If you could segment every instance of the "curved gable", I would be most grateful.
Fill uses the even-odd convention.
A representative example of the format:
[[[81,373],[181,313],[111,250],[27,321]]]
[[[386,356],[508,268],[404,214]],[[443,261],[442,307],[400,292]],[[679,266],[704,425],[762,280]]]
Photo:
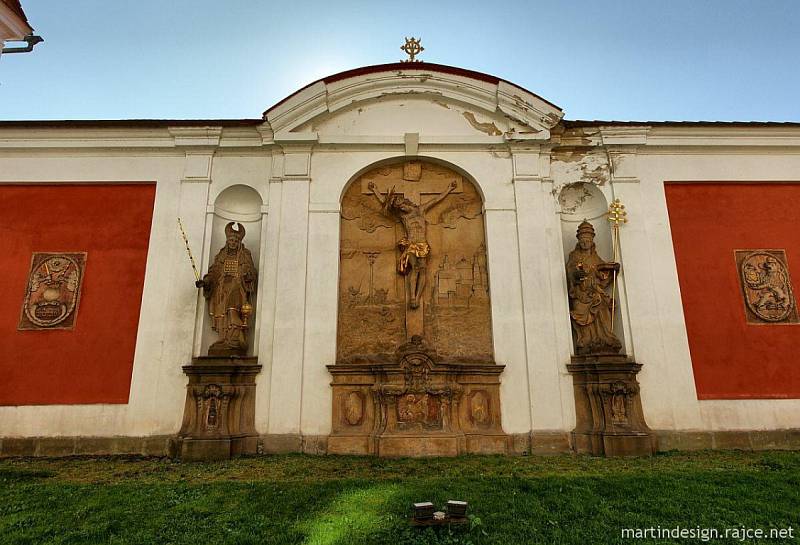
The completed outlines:
[[[426,63],[412,64],[398,63],[361,68],[323,78],[294,93],[265,112],[264,117],[277,136],[290,133],[361,136],[413,132],[431,135],[449,134],[467,137],[483,134],[509,140],[544,140],[550,137],[550,130],[564,116],[561,109],[529,91],[493,76],[447,66]]]

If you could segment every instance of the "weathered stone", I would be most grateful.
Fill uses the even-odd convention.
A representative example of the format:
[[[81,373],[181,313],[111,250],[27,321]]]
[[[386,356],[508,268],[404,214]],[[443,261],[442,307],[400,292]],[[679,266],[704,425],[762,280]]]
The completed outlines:
[[[80,455],[103,455],[118,454],[118,452],[113,445],[116,438],[102,437],[77,437],[75,440],[75,454]]]
[[[505,454],[509,452],[510,444],[510,439],[507,435],[503,434],[492,435],[488,434],[466,434],[466,440],[465,451],[472,454]]]
[[[787,444],[786,443],[787,448],[795,450],[800,448],[800,429],[787,429],[786,432],[786,437],[785,437]]]
[[[521,433],[517,434],[510,434],[510,453],[516,455],[527,455],[531,454],[532,447],[531,446],[531,437],[530,433]]]
[[[720,450],[727,449],[748,450],[752,450],[752,445],[750,439],[749,431],[737,431],[714,431],[713,436],[714,448]]]
[[[143,437],[136,437],[118,436],[113,438],[113,448],[115,453],[120,454],[144,454],[143,447]]]
[[[2,442],[2,455],[5,457],[30,456],[34,456],[36,448],[36,438],[5,437]]]
[[[368,454],[392,456],[428,456],[440,451],[441,455],[507,453],[511,447],[508,437],[502,431],[500,418],[499,377],[505,367],[494,364],[444,364],[426,360],[425,369],[416,371],[397,363],[371,365],[367,375],[363,365],[338,364],[327,367],[333,375],[333,431],[328,440],[328,452],[332,454]],[[360,407],[357,411],[351,407],[353,399]]]
[[[680,450],[690,451],[693,450],[704,450],[713,448],[713,437],[711,432],[701,431],[685,431],[661,430],[656,432],[659,451]]]
[[[67,456],[75,454],[75,444],[76,442],[74,437],[42,437],[37,440],[36,455],[39,456],[50,457]]]
[[[142,453],[147,456],[170,456],[170,446],[173,441],[172,436],[159,435],[157,436],[148,436],[143,438],[142,445]]]
[[[501,426],[500,375],[505,367],[494,363],[485,232],[481,196],[473,183],[451,169],[430,162],[413,160],[371,168],[352,183],[343,198],[340,226],[340,251],[337,361],[327,367],[333,376],[332,432],[327,445],[328,453],[408,456],[507,453],[511,445]]]
[[[255,425],[255,376],[261,369],[255,357],[194,357],[191,365],[184,366],[183,370],[189,377],[182,427],[178,435],[180,446],[177,451],[181,457],[189,460],[216,459],[222,459],[241,454],[256,454],[258,440]],[[221,454],[227,450],[227,456]],[[196,447],[191,444],[197,442]]]
[[[537,455],[549,455],[565,453],[570,451],[569,434],[562,432],[540,432],[534,431],[531,435],[531,444],[532,446],[531,453]]]
[[[302,436],[302,453],[320,455],[327,453],[327,436]]]
[[[459,438],[455,436],[428,436],[424,437],[414,436],[410,437],[390,436],[381,439],[376,455],[390,457],[416,457],[439,456],[457,456],[459,453]]]
[[[221,357],[232,356],[246,356],[248,349],[248,328],[253,310],[252,299],[256,285],[257,274],[250,250],[245,247],[242,241],[245,235],[245,226],[237,222],[230,222],[225,226],[226,243],[213,259],[208,271],[201,280],[196,281],[196,286],[203,289],[203,293],[208,302],[211,329],[221,337],[209,347],[208,355]]]
[[[585,219],[578,227],[576,236],[578,241],[574,249],[569,255],[566,267],[569,298],[571,323],[575,334],[575,350],[578,355],[619,354],[622,344],[613,331],[614,293],[608,294],[607,289],[612,288],[620,267],[619,263],[604,261],[597,253],[594,240],[595,234],[594,227]]]
[[[625,356],[604,355],[574,356],[568,369],[573,378],[573,387],[576,409],[576,426],[572,433],[572,441],[576,452],[610,456],[640,456],[653,454],[657,449],[657,438],[645,423],[636,376],[642,365],[627,360]]]
[[[298,434],[270,434],[261,436],[262,449],[264,454],[278,454],[302,452],[302,437]]]
[[[231,457],[231,441],[228,437],[223,439],[199,439],[183,440],[181,444],[180,455],[181,460],[189,462],[198,461],[209,461],[226,460]]]

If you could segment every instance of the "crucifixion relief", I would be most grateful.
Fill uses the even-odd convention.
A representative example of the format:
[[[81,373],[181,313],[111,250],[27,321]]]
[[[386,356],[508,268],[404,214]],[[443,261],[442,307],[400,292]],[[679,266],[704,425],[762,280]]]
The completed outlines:
[[[421,160],[375,167],[354,180],[343,196],[341,212],[337,362],[327,367],[333,376],[333,426],[328,446],[331,453],[369,453],[382,455],[455,454],[465,452],[506,452],[507,438],[500,426],[499,376],[504,366],[495,364],[493,354],[488,268],[481,197],[473,183],[447,167]],[[463,442],[468,433],[472,443]]]
[[[399,274],[409,278],[409,308],[413,310],[418,309],[420,305],[420,298],[426,284],[427,260],[430,248],[427,238],[428,221],[425,215],[432,208],[444,200],[449,194],[457,189],[458,183],[453,179],[448,187],[434,198],[424,203],[419,203],[421,194],[418,188],[413,188],[415,199],[405,197],[401,194],[396,193],[396,185],[389,189],[384,198],[373,181],[368,181],[368,188],[375,196],[386,212],[396,215],[400,220],[404,228],[406,236],[397,243],[401,252],[397,268]]]
[[[376,359],[395,350],[416,335],[421,337],[444,354],[471,356],[475,352],[485,359],[491,357],[491,342],[486,261],[481,198],[474,187],[459,174],[438,165],[417,161],[378,167],[362,175],[345,194],[342,205],[342,243],[340,275],[339,357]]]

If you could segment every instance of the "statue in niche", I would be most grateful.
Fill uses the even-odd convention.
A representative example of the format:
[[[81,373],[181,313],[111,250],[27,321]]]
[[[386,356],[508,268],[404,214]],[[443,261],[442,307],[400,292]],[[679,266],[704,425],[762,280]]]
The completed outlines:
[[[368,187],[383,207],[384,213],[397,215],[403,225],[406,235],[397,243],[401,253],[397,267],[398,273],[408,278],[409,292],[409,308],[414,309],[419,308],[419,302],[424,290],[426,282],[427,258],[430,251],[430,247],[427,241],[427,233],[428,221],[425,216],[428,211],[443,200],[453,191],[457,188],[457,181],[452,181],[447,189],[426,203],[418,205],[401,195],[395,193],[393,187],[384,199],[377,190],[374,182],[369,182]]]
[[[207,274],[196,282],[196,286],[203,289],[204,295],[207,300],[212,330],[221,337],[209,347],[209,356],[242,356],[247,354],[247,339],[248,319],[252,313],[251,297],[255,289],[257,274],[250,251],[245,247],[242,241],[245,235],[245,227],[240,223],[230,222],[225,226],[226,244],[215,257]]]
[[[570,304],[570,313],[572,326],[576,334],[576,354],[581,355],[616,354],[621,350],[621,342],[612,331],[612,296],[607,295],[606,290],[612,281],[613,273],[619,271],[619,263],[603,261],[597,254],[594,241],[595,231],[592,225],[584,219],[577,229],[577,243],[575,248],[569,255],[567,266],[567,275]]]

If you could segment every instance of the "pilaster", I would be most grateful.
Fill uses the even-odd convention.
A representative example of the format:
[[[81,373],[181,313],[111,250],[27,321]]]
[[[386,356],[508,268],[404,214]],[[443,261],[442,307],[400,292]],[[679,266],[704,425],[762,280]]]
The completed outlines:
[[[531,405],[525,337],[524,314],[522,302],[522,287],[520,279],[520,255],[517,228],[517,212],[514,208],[486,207],[485,212],[487,250],[489,261],[493,337],[495,358],[498,363],[506,365],[501,384],[501,396],[503,419],[503,432],[508,433],[528,433],[531,428]]]
[[[307,262],[309,227],[310,162],[311,144],[301,139],[300,143],[282,141],[283,154],[282,161],[274,161],[273,175],[278,173],[280,180],[280,207],[277,220],[278,227],[275,311],[273,330],[268,430],[272,434],[299,433],[301,424],[305,327]]]
[[[564,429],[566,425],[562,412],[561,375],[563,364],[558,355],[565,350],[559,350],[558,342],[566,338],[557,331],[559,326],[564,327],[563,320],[554,319],[557,314],[554,299],[562,293],[562,283],[553,284],[553,268],[563,275],[559,249],[553,252],[549,251],[550,246],[559,242],[559,238],[550,236],[560,230],[552,204],[552,182],[545,180],[549,174],[549,150],[536,147],[513,146],[511,150],[514,164],[514,188],[516,204],[517,234],[520,245],[519,249],[527,367],[527,378],[530,394],[530,412],[533,430],[547,430]]]

